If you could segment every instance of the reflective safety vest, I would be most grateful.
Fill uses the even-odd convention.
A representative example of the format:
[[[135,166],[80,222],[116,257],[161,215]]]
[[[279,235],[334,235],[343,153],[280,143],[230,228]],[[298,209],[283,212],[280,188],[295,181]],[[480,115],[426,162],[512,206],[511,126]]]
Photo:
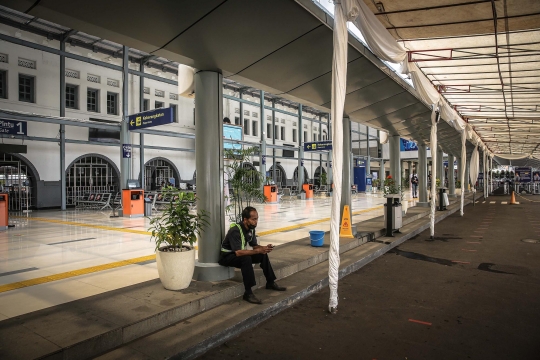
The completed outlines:
[[[234,223],[230,225],[230,228],[232,228],[235,226],[237,226],[239,230],[241,238],[241,250],[244,250],[245,248],[246,240],[245,242],[245,237],[243,233],[241,225],[236,223]],[[232,250],[226,249],[222,246],[221,251],[224,252],[233,252]]]

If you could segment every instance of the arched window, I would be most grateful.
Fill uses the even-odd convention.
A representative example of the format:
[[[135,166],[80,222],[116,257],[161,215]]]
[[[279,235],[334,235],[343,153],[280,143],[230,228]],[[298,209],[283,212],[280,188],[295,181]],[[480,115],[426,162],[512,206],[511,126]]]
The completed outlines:
[[[178,188],[181,178],[179,172],[175,165],[169,160],[165,158],[159,157],[149,160],[145,165],[145,191],[159,190],[164,185],[172,184]]]
[[[8,211],[20,211],[28,209],[32,209],[36,207],[36,191],[39,178],[37,171],[31,162],[23,156],[16,154],[4,153],[0,153],[0,183],[3,191],[9,193],[8,202]]]
[[[296,167],[294,171],[293,180],[296,184],[298,181],[298,167]],[[306,183],[309,178],[308,173],[305,166],[303,166],[304,172],[304,177],[303,179],[305,183]]]
[[[287,179],[285,170],[282,166],[278,164],[276,167],[276,177],[275,182],[278,187],[282,187],[287,184],[286,183],[286,179]],[[273,164],[270,168],[269,173],[270,171],[270,177],[273,177],[274,168]]]
[[[321,169],[323,174],[326,174],[326,170],[324,167],[318,166],[315,171],[314,174],[314,181],[315,185],[319,186],[321,185],[320,183]]]
[[[73,205],[77,199],[87,194],[100,192],[116,194],[120,190],[119,185],[120,172],[116,166],[111,160],[104,156],[99,154],[87,154],[76,159],[71,163],[66,171],[66,181],[67,203]]]

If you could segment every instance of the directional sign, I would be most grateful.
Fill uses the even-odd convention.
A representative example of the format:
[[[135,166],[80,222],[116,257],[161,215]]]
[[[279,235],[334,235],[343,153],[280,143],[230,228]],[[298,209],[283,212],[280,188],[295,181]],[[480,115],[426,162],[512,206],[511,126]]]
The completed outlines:
[[[130,144],[122,144],[122,150],[123,158],[131,158],[132,156],[132,145]]]
[[[265,165],[266,165],[266,155],[263,155],[262,158],[262,164]]]
[[[304,143],[304,151],[327,151],[332,150],[332,142],[330,141],[322,141],[318,142],[308,142]]]
[[[161,108],[132,115],[128,116],[129,126],[129,130],[135,130],[167,124],[173,123],[173,109],[169,107],[170,108]]]
[[[27,135],[27,123],[24,121],[22,121],[0,120],[0,134],[21,135]]]

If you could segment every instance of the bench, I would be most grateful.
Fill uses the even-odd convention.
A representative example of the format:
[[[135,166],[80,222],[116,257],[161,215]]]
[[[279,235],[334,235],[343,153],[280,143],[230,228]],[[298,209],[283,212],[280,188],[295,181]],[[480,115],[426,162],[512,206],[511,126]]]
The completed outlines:
[[[110,203],[112,195],[111,193],[91,193],[88,197],[77,201],[76,206],[79,206],[84,209],[95,209],[102,210],[106,208],[113,209]]]

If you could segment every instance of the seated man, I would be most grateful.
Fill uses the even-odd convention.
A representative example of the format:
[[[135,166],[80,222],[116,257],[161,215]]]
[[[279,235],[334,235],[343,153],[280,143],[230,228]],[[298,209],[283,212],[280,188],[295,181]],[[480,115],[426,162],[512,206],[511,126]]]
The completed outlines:
[[[280,291],[285,291],[286,287],[280,287],[275,281],[276,277],[272,269],[268,255],[273,249],[273,245],[259,246],[254,232],[258,222],[258,214],[255,208],[251,207],[246,207],[242,212],[242,222],[238,224],[232,224],[223,242],[219,261],[219,265],[240,268],[242,273],[245,290],[243,299],[251,303],[258,304],[263,303],[253,293],[251,288],[256,285],[255,275],[252,263],[259,263],[266,278],[266,289]],[[246,250],[246,243],[250,244],[253,250]]]

